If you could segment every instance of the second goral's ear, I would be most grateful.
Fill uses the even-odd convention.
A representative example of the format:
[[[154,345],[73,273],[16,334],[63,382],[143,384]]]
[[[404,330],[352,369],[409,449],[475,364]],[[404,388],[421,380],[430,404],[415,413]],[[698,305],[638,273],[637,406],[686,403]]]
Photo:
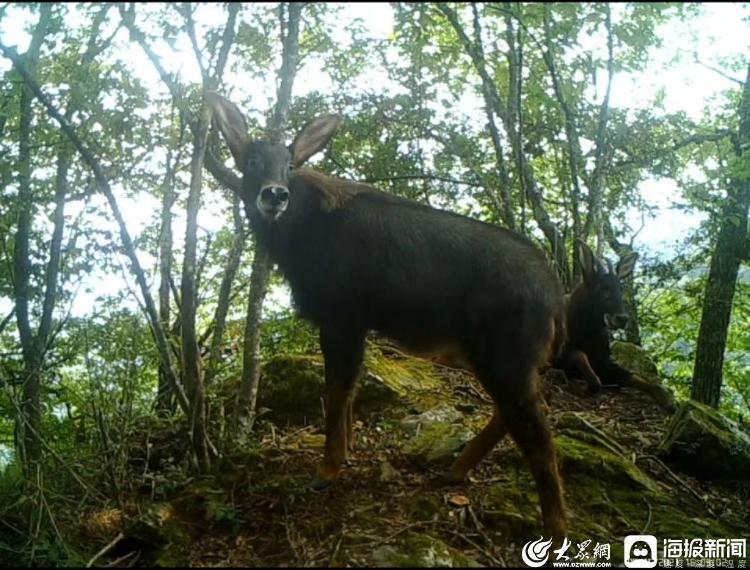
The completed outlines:
[[[312,156],[324,148],[328,143],[339,127],[342,122],[341,116],[333,115],[325,115],[312,120],[301,131],[290,146],[293,166],[297,167],[303,164]]]
[[[243,162],[244,150],[248,141],[247,128],[247,124],[243,115],[237,106],[219,94],[214,92],[208,92],[205,97],[213,112],[213,124],[218,127],[227,143],[234,158],[238,170],[242,171],[244,167]]]
[[[616,273],[619,279],[625,279],[629,277],[633,272],[634,266],[637,260],[638,256],[637,252],[630,252],[619,261],[616,267]]]
[[[596,274],[596,260],[593,253],[586,243],[580,240],[576,240],[576,247],[579,264],[584,282],[588,283],[592,281]]]

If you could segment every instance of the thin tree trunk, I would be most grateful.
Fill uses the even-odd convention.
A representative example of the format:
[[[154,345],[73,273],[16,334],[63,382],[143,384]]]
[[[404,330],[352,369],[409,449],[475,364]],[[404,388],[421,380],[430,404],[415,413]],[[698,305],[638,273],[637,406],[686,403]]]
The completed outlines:
[[[509,124],[513,125],[515,130],[514,134],[519,140],[523,140],[523,123],[522,92],[523,80],[522,76],[523,64],[523,54],[522,31],[520,25],[514,30],[512,17],[507,13],[505,17],[506,27],[505,37],[508,48],[506,56],[509,68],[507,114]],[[519,226],[520,232],[527,234],[526,223],[526,213],[527,191],[523,178],[519,177],[521,192],[521,220]],[[479,29],[477,12],[474,7],[475,29]],[[510,11],[510,2],[505,2],[504,6]],[[476,41],[481,43],[481,35],[477,34]],[[513,158],[518,162],[518,157]]]
[[[40,399],[41,377],[46,352],[51,339],[54,307],[57,297],[63,235],[65,220],[65,201],[68,190],[68,175],[74,150],[64,140],[58,155],[55,182],[53,228],[49,248],[49,257],[45,272],[43,297],[38,330],[33,334],[29,314],[29,279],[30,275],[29,256],[29,238],[33,213],[33,202],[30,186],[30,154],[29,150],[31,102],[34,94],[29,84],[22,86],[21,105],[21,123],[19,145],[19,200],[21,207],[15,253],[15,285],[20,294],[20,303],[14,312],[21,316],[19,331],[23,347],[25,379],[21,421],[19,427],[23,437],[21,457],[28,474],[34,473],[33,464],[41,460],[41,403]],[[28,51],[24,58],[30,74],[34,72],[51,16],[51,5],[40,6],[40,17]],[[87,48],[81,59],[81,67],[87,67],[112,38],[97,46],[96,40],[109,7],[103,7],[94,18]],[[73,85],[65,116],[68,121],[79,104],[80,90],[79,85]]]
[[[270,276],[271,264],[267,251],[256,244],[255,256],[252,266],[252,278],[249,293],[243,345],[243,364],[240,389],[235,414],[235,420],[243,421],[249,418],[248,429],[252,427],[257,397],[261,366],[260,343],[261,333],[260,328],[263,303],[267,292]]]
[[[250,419],[247,423],[248,428],[252,427],[256,404],[261,365],[260,356],[260,328],[263,303],[270,279],[271,263],[267,252],[256,242],[255,256],[250,288],[244,340],[242,380],[235,415],[236,420]],[[282,64],[279,73],[279,86],[276,105],[267,132],[270,142],[282,143],[291,101],[291,96],[299,58],[299,26],[303,4],[291,3],[279,4],[279,16],[282,44]],[[288,13],[285,21],[284,17],[284,7]]]
[[[215,316],[205,380],[206,384],[210,383],[216,375],[221,352],[221,346],[226,324],[226,319],[230,302],[231,287],[239,267],[243,250],[246,242],[239,196],[234,193],[233,198],[233,208],[234,236],[227,260],[227,264],[222,277]]]
[[[196,268],[197,250],[197,218],[200,207],[200,196],[202,184],[202,177],[211,118],[211,109],[205,99],[205,94],[219,84],[234,36],[234,27],[239,7],[230,4],[229,12],[223,35],[223,42],[214,75],[210,75],[202,60],[202,53],[197,43],[190,5],[184,5],[181,10],[184,17],[197,62],[203,76],[203,100],[197,122],[193,122],[194,149],[191,161],[191,174],[190,189],[187,204],[187,217],[185,247],[181,288],[181,310],[182,370],[188,392],[190,407],[190,421],[193,449],[199,471],[205,474],[210,469],[212,452],[216,450],[210,445],[207,429],[207,405],[196,326],[196,315],[200,280],[206,257],[202,260],[200,266]],[[211,244],[206,247],[207,256]]]
[[[579,204],[582,194],[580,183],[580,176],[583,170],[582,165],[582,156],[580,145],[575,113],[571,107],[564,94],[561,80],[554,57],[550,23],[550,6],[545,4],[543,17],[545,48],[542,53],[545,63],[552,79],[553,91],[563,113],[564,121],[564,127],[568,149],[567,155],[569,172],[572,186],[570,192],[573,223],[573,242],[577,239],[586,239],[586,234],[582,233]],[[578,256],[572,255],[571,283],[575,283],[581,274],[578,265]]]
[[[167,157],[167,164],[162,197],[161,224],[159,242],[159,271],[160,275],[159,292],[159,317],[163,330],[168,330],[170,325],[170,279],[172,268],[172,252],[173,248],[172,219],[171,209],[176,198],[174,190],[174,166],[171,161],[172,157],[172,152],[170,147]],[[161,363],[159,367],[158,388],[156,406],[157,411],[161,414],[174,413],[174,395],[168,377],[168,372]]]
[[[207,472],[210,466],[210,458],[207,441],[206,426],[205,389],[200,367],[200,355],[197,342],[196,323],[197,293],[196,288],[197,217],[200,206],[200,195],[202,183],[202,173],[210,116],[210,109],[204,101],[201,111],[198,126],[196,130],[191,165],[191,177],[187,208],[187,217],[184,258],[181,285],[181,328],[183,377],[190,406],[190,422],[193,439],[193,449],[196,455],[197,465],[201,472]]]
[[[23,399],[18,424],[18,442],[22,463],[27,477],[35,472],[35,465],[41,460],[41,404],[40,399],[42,356],[42,347],[33,333],[29,315],[31,266],[29,246],[34,207],[31,185],[31,127],[33,94],[27,85],[22,85],[20,101],[19,149],[18,164],[18,199],[19,209],[13,256],[13,274],[16,320],[21,342],[24,367]],[[51,15],[51,6],[43,3],[40,7],[39,19],[34,31],[29,48],[23,58],[31,74],[35,72],[41,47],[46,35]]]
[[[720,402],[724,354],[739,266],[744,256],[748,229],[748,216],[750,205],[750,179],[730,177],[727,196],[722,209],[720,228],[712,258],[704,299],[696,351],[691,397],[716,408]],[[750,159],[750,65],[748,65],[739,111],[740,121],[739,131],[734,141],[735,151],[738,161],[746,165]]]
[[[139,44],[169,90],[184,122],[190,126],[195,142],[195,146],[191,168],[191,188],[188,203],[188,227],[186,231],[186,247],[183,273],[182,292],[178,299],[181,309],[179,317],[182,334],[182,368],[189,390],[190,401],[188,414],[191,420],[193,443],[199,469],[204,470],[209,467],[211,446],[206,434],[206,418],[205,383],[200,367],[200,353],[196,330],[195,316],[197,301],[196,248],[196,225],[201,178],[200,173],[204,165],[221,181],[226,183],[236,193],[239,189],[239,180],[233,173],[229,173],[206,149],[210,112],[204,104],[199,115],[194,116],[186,106],[182,89],[163,67],[158,57],[148,44],[144,34],[136,27],[134,8],[120,5],[120,12],[123,23],[130,33],[131,38]],[[235,4],[230,4],[222,38],[222,45],[217,58],[214,73],[210,75],[204,64],[194,31],[190,7],[177,8],[185,19],[197,61],[201,69],[203,80],[203,92],[213,89],[220,83],[235,34],[235,27],[239,6]],[[223,324],[214,333],[213,341],[220,344],[223,333]],[[208,373],[213,375],[212,367]],[[231,279],[228,284],[231,289]]]
[[[502,218],[507,227],[515,230],[517,226],[512,208],[512,201],[510,193],[511,184],[505,163],[503,147],[500,132],[496,123],[495,116],[500,116],[497,110],[503,107],[500,95],[486,69],[481,41],[481,29],[476,5],[472,3],[475,41],[471,40],[459,22],[456,12],[444,4],[436,4],[435,7],[448,19],[472,60],[476,70],[481,79],[482,94],[485,102],[485,111],[496,160],[500,182],[499,192],[502,199],[498,206]],[[490,192],[493,202],[497,203],[497,198]]]
[[[601,247],[603,239],[603,226],[601,216],[601,206],[608,161],[607,157],[606,144],[607,125],[609,112],[609,103],[614,72],[613,37],[611,22],[611,10],[609,4],[605,4],[605,24],[607,32],[608,56],[608,78],[606,90],[600,109],[596,143],[594,175],[589,193],[588,212],[584,228],[584,239],[589,236],[594,227],[597,231],[597,255],[601,254]]]
[[[564,282],[569,282],[569,274],[566,251],[563,237],[544,206],[542,195],[534,176],[533,170],[524,152],[519,132],[511,123],[495,83],[487,71],[482,51],[472,42],[463,29],[455,12],[445,4],[439,3],[435,7],[448,19],[472,62],[482,82],[483,89],[489,96],[489,106],[488,113],[493,112],[502,119],[506,132],[509,137],[519,176],[525,189],[532,208],[533,215],[549,244],[559,272]],[[523,70],[518,69],[519,77]]]

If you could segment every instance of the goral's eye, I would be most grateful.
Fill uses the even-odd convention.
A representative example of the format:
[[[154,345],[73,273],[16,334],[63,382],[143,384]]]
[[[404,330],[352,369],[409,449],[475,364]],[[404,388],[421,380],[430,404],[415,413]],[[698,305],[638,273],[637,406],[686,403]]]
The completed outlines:
[[[288,169],[290,172],[294,169],[294,165],[291,161],[288,165]]]
[[[258,157],[252,156],[247,159],[246,166],[247,170],[254,170],[258,168],[260,164],[260,161]]]

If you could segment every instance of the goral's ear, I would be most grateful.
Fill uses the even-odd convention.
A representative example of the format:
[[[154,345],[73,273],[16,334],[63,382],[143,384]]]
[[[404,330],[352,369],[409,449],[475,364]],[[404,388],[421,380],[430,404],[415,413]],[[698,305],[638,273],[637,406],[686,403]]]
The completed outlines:
[[[328,143],[338,129],[342,122],[342,118],[337,115],[325,115],[312,120],[301,131],[290,146],[290,150],[292,155],[292,163],[294,167],[302,166],[309,158],[324,148]]]
[[[589,283],[599,274],[604,273],[604,269],[601,264],[596,258],[594,254],[587,244],[580,240],[576,240],[577,252],[584,282]]]
[[[206,99],[213,112],[213,122],[215,126],[219,128],[225,139],[235,160],[237,168],[242,171],[244,166],[243,162],[244,150],[248,141],[247,128],[247,124],[243,115],[237,106],[219,94],[214,92],[207,92]]]
[[[616,269],[616,273],[619,279],[623,280],[629,277],[632,273],[634,269],[634,266],[637,260],[638,256],[637,252],[631,252],[624,256],[617,264]]]

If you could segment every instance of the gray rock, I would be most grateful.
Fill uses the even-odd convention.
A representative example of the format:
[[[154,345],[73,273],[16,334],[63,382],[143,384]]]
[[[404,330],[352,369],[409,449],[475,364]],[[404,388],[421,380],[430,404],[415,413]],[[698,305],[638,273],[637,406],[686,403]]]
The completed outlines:
[[[661,384],[657,367],[646,351],[641,347],[632,343],[621,341],[612,341],[611,347],[612,358],[615,362],[648,381],[655,384]]]
[[[409,432],[413,434],[425,427],[440,424],[450,424],[460,419],[462,415],[459,411],[452,406],[443,406],[431,409],[419,414],[411,415],[404,418],[400,421],[401,426]]]
[[[699,477],[710,477],[734,479],[750,479],[750,436],[735,422],[708,406],[692,400],[687,400],[681,405],[671,421],[660,451],[669,460],[679,465],[681,469]]]
[[[456,455],[475,435],[470,429],[458,424],[437,424],[428,424],[421,429],[418,434],[407,441],[402,448],[403,453],[419,464],[426,465],[441,465],[449,463],[454,459]]]

